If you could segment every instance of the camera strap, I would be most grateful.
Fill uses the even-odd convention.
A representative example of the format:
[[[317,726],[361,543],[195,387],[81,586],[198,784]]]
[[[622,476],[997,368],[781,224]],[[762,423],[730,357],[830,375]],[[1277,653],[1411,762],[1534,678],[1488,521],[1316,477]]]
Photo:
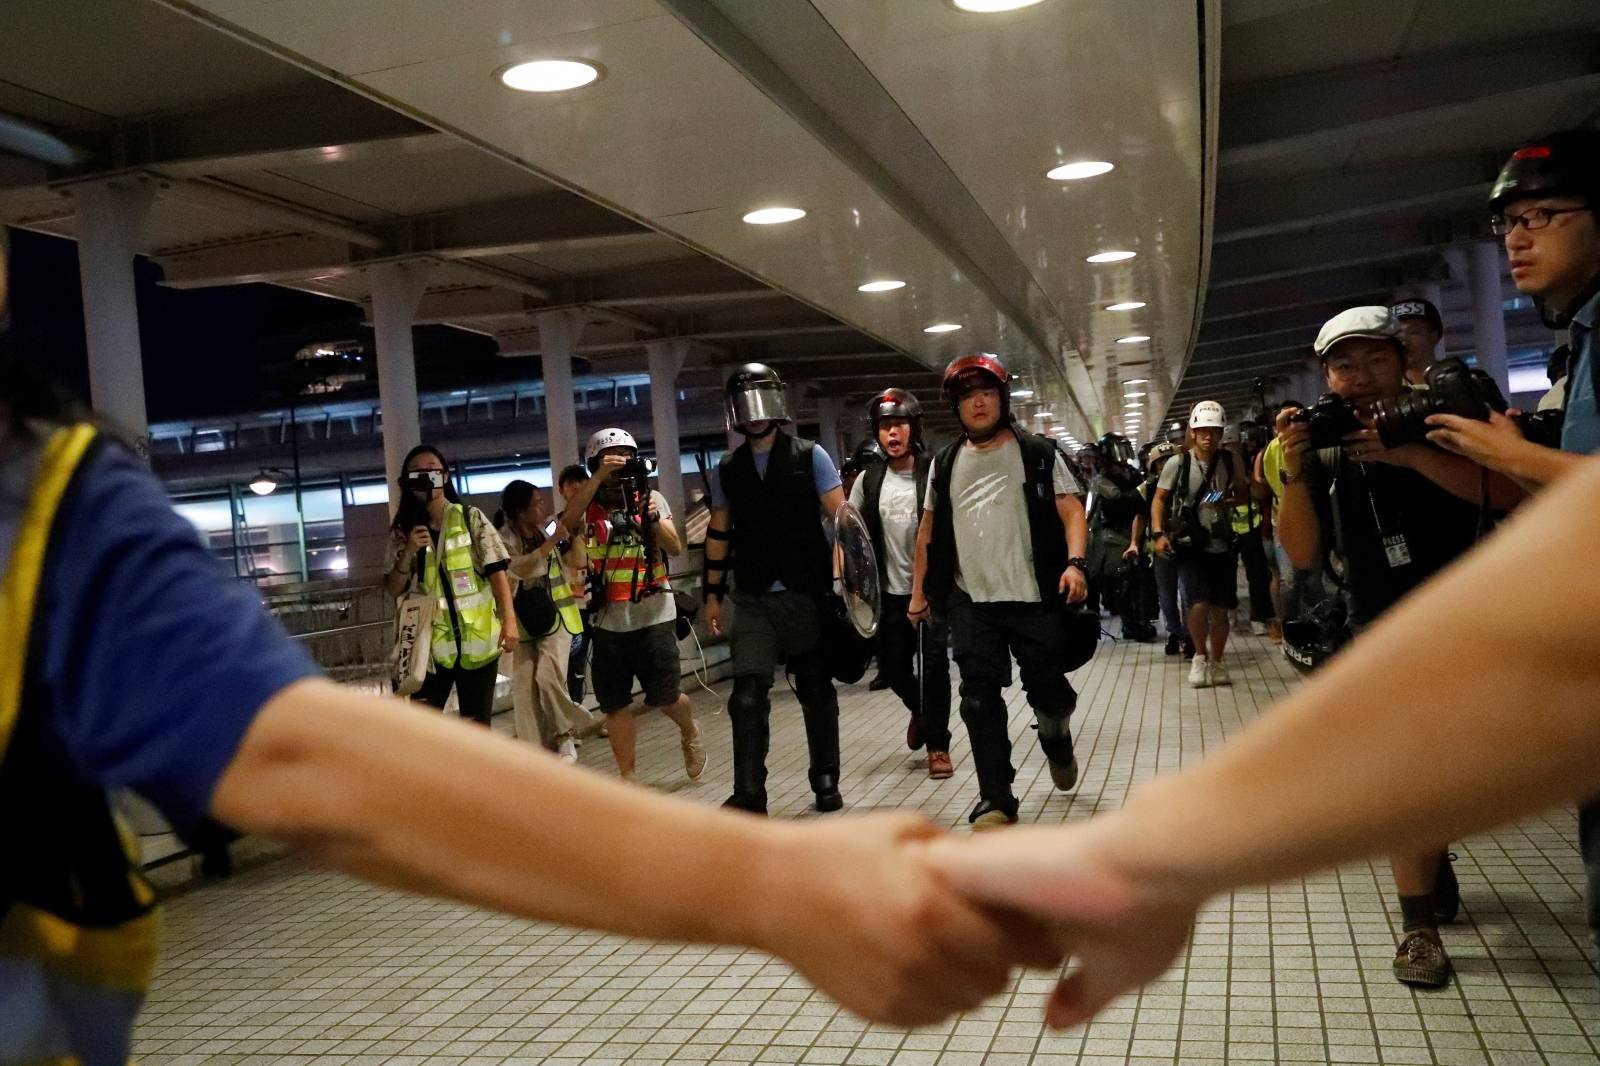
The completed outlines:
[[[1376,499],[1371,487],[1370,477],[1365,468],[1361,468],[1362,487],[1367,499],[1375,528],[1378,532],[1388,566],[1392,569],[1410,565],[1413,561],[1405,535],[1398,527],[1386,522],[1376,503]],[[1338,514],[1337,506],[1334,513]]]

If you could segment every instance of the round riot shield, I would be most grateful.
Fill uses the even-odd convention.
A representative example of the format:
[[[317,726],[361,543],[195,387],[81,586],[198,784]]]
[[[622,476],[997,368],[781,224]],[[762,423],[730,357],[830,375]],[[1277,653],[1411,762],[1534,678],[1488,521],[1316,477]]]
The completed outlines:
[[[875,636],[880,616],[880,590],[879,571],[870,533],[858,509],[846,501],[834,514],[834,537],[836,566],[847,620],[862,637]]]

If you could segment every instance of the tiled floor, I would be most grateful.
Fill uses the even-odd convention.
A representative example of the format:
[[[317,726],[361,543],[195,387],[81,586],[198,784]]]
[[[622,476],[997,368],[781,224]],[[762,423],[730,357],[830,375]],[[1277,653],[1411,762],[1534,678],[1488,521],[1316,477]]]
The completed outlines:
[[[1562,812],[1456,846],[1465,914],[1445,935],[1460,976],[1447,990],[1419,995],[1394,983],[1388,972],[1397,917],[1384,864],[1360,864],[1297,883],[1233,894],[1203,913],[1191,949],[1167,977],[1119,1004],[1082,1032],[1047,1034],[1039,1021],[1050,979],[1028,975],[992,1005],[940,1027],[911,1033],[864,1025],[844,1015],[781,964],[751,952],[648,944],[548,927],[374,889],[285,860],[180,896],[168,908],[167,951],[138,1036],[141,1063],[297,1063],[781,1063],[991,1066],[1190,1062],[1489,1063],[1595,1064],[1600,1027],[1596,977],[1587,955],[1574,815]],[[1154,646],[1108,645],[1075,679],[1082,693],[1075,724],[1085,777],[1074,795],[1053,793],[1018,692],[1011,693],[1025,821],[1080,819],[1121,804],[1131,784],[1198,758],[1262,711],[1293,682],[1267,642],[1244,636],[1234,642],[1232,688],[1194,691],[1182,686],[1185,665]],[[903,746],[903,712],[890,693],[869,693],[864,683],[843,692],[846,799],[852,808],[916,808],[943,825],[962,826],[973,792],[963,730],[956,726],[956,779],[934,783]],[[727,724],[703,691],[698,697],[714,761],[700,784],[683,781],[674,731],[664,720],[641,722],[641,777],[698,803],[720,802],[729,787]],[[779,684],[771,759],[774,815],[806,817],[805,748],[797,707]],[[583,749],[584,763],[609,773],[610,754],[599,740]]]

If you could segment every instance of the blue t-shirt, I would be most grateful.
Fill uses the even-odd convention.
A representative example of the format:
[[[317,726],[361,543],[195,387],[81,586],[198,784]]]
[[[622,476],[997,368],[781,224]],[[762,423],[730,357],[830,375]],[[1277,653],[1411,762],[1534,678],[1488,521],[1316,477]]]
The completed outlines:
[[[290,683],[319,674],[318,668],[263,609],[253,589],[229,577],[202,545],[194,528],[174,511],[161,485],[137,459],[118,447],[107,446],[89,458],[57,517],[31,638],[38,679],[52,697],[51,724],[83,780],[107,789],[126,787],[152,802],[175,826],[189,826],[208,812],[214,788],[260,708]],[[13,496],[0,507],[0,566],[10,559],[19,504]]]
[[[1600,295],[1595,295],[1574,315],[1569,328],[1570,345],[1572,356],[1565,394],[1565,413],[1561,442],[1562,450],[1582,454],[1593,454],[1600,449],[1600,412],[1597,408],[1594,381],[1594,365],[1597,355],[1596,325],[1600,317]]]
[[[819,498],[834,489],[842,487],[842,480],[835,463],[820,444],[814,444],[811,450],[814,486]],[[718,466],[710,472],[711,504],[712,509],[723,509],[729,506],[721,485]],[[756,452],[752,448],[752,458],[758,475],[764,479],[770,458],[770,451]],[[784,587],[781,581],[774,581],[767,591],[781,591]]]
[[[813,444],[812,452],[813,482],[819,498],[835,488],[842,487],[842,479],[834,462],[821,444]],[[713,468],[710,473],[711,505],[713,509],[727,508],[728,504],[720,483],[719,468]],[[758,475],[764,479],[770,457],[770,451],[756,452],[752,448],[752,458]]]

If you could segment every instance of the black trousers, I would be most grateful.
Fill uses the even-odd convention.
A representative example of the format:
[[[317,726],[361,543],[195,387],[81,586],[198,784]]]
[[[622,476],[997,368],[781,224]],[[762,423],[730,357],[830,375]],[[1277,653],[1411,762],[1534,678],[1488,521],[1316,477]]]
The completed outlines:
[[[1246,573],[1250,603],[1250,617],[1253,622],[1267,622],[1275,617],[1271,596],[1271,569],[1267,558],[1265,544],[1258,530],[1253,530],[1237,538],[1240,557]]]
[[[895,694],[912,714],[918,716],[921,735],[928,751],[948,752],[951,741],[950,724],[951,689],[947,626],[941,621],[929,620],[919,628],[905,617],[910,596],[884,593],[881,598],[882,609],[878,637],[878,657],[880,670]],[[923,675],[919,678],[916,666],[920,628]]]
[[[1061,665],[1065,636],[1060,610],[1037,603],[974,603],[962,590],[954,589],[946,606],[952,649],[961,675],[961,716],[967,727],[981,796],[1013,814],[1018,806],[1011,789],[1015,774],[1003,690],[1011,682],[1011,658],[1015,655],[1025,696],[1038,724],[1040,744],[1048,759],[1062,763],[1072,758],[1073,748],[1069,722],[1077,697]]]
[[[429,704],[442,710],[445,706],[452,689],[456,690],[461,717],[488,726],[491,720],[495,685],[497,677],[498,660],[476,669],[446,668],[435,666],[435,671],[429,674],[420,690],[411,699]]]

